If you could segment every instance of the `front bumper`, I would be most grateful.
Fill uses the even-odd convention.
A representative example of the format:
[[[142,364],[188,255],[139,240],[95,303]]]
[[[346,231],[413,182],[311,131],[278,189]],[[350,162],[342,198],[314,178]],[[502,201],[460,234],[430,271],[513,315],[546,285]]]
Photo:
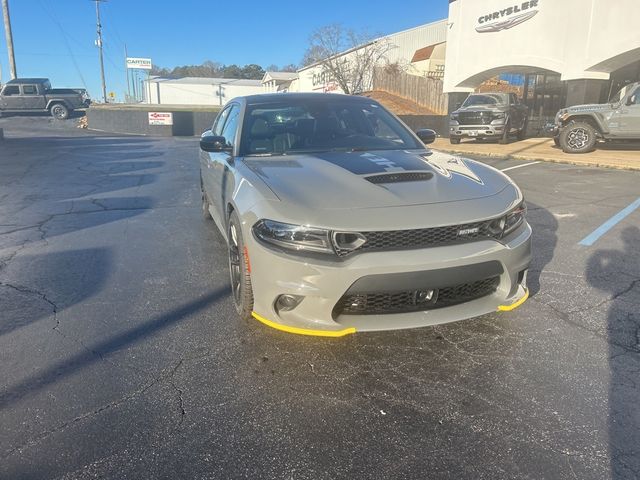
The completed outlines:
[[[557,124],[553,123],[547,123],[543,128],[543,134],[546,136],[551,137],[555,137],[559,136],[560,128]]]
[[[487,138],[500,137],[504,135],[505,124],[475,125],[462,125],[450,124],[449,131],[449,136],[453,138]]]
[[[509,310],[527,298],[526,274],[531,258],[531,227],[526,223],[503,243],[491,239],[462,244],[414,250],[360,253],[341,261],[327,261],[320,259],[300,257],[272,250],[262,245],[252,236],[246,239],[251,263],[251,277],[254,295],[254,317],[270,326],[294,333],[314,335],[340,336],[358,331],[374,331],[413,328],[457,321],[501,310]],[[482,264],[487,262],[500,264],[499,284],[494,292],[481,298],[448,307],[407,313],[352,315],[336,314],[335,307],[348,290],[364,277],[389,278],[388,291],[398,290],[393,280],[402,274],[425,273],[435,270],[450,269],[455,272],[464,270],[465,266]],[[283,294],[304,296],[302,302],[292,311],[278,311],[275,305],[278,297]],[[468,279],[460,278],[460,284]],[[415,285],[417,290],[423,285]]]

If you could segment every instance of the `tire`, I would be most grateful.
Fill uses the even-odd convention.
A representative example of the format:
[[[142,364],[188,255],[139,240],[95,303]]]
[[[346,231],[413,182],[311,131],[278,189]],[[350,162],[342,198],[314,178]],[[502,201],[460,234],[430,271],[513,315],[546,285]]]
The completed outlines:
[[[509,120],[505,125],[503,135],[499,138],[498,143],[501,144],[508,144],[509,142],[509,135],[511,127]]]
[[[569,124],[562,129],[559,136],[559,142],[563,152],[573,154],[586,153],[594,150],[597,139],[597,133],[595,128],[589,123],[582,121],[576,121]]]
[[[212,220],[212,218],[211,214],[209,210],[210,206],[210,203],[205,193],[203,184],[202,177],[200,177],[201,199],[202,205],[201,209],[202,217],[207,220]]]
[[[64,104],[60,103],[54,103],[50,108],[50,112],[51,116],[59,120],[66,120],[69,116],[70,112],[68,108]]]
[[[245,244],[242,236],[241,223],[236,213],[232,212],[229,218],[228,230],[229,271],[234,304],[237,312],[241,319],[248,320],[252,317],[253,305],[253,296],[252,285],[250,275],[250,264],[246,254]]]
[[[460,144],[461,141],[460,138],[450,138],[450,142],[451,144],[456,145]]]
[[[522,128],[518,131],[517,135],[517,139],[521,141],[525,139],[526,137],[528,125],[528,118],[525,118]]]

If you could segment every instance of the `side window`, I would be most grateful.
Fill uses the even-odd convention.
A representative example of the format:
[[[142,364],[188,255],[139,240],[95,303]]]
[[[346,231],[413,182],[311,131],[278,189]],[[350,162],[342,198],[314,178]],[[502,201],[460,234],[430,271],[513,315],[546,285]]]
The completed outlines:
[[[234,105],[230,110],[227,119],[223,128],[222,135],[224,137],[228,144],[233,145],[235,141],[236,135],[239,116],[239,110],[238,106]]]
[[[22,88],[23,91],[23,95],[36,95],[37,93],[37,89],[35,85],[23,85]]]
[[[18,95],[20,94],[19,87],[18,85],[7,85],[3,91],[3,95],[6,96]]]
[[[216,119],[212,128],[213,135],[217,136],[221,136],[223,127],[230,110],[230,108],[226,108],[220,113]]]
[[[639,105],[640,105],[640,88],[637,88],[633,95],[634,99],[634,103],[632,104]]]

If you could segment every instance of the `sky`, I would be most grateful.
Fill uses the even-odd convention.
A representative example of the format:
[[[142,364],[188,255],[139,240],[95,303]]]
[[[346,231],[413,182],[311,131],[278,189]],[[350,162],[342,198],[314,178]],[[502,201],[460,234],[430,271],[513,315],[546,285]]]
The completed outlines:
[[[184,0],[177,2],[165,0],[108,0],[100,4],[102,17],[107,91],[115,93],[118,100],[122,100],[127,84],[124,62],[124,50],[126,45],[129,56],[151,58],[154,64],[170,68],[181,65],[200,64],[206,60],[228,64],[283,65],[300,62],[308,44],[308,38],[315,29],[333,23],[374,34],[389,34],[448,17],[448,0],[403,0],[396,2],[373,0],[327,0],[316,2],[281,0],[277,2],[245,0],[210,1]],[[9,0],[18,77],[49,77],[54,87],[87,88],[94,99],[101,98],[99,59],[96,46],[95,3],[91,0]],[[0,37],[0,61],[3,83],[10,78],[5,37],[2,30]]]

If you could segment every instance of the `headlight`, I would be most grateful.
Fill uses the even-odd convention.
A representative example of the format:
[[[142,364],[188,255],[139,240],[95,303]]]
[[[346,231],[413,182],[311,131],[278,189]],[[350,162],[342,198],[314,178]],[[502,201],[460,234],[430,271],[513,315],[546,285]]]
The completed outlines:
[[[304,226],[282,223],[266,219],[258,221],[253,227],[253,232],[257,239],[273,245],[292,250],[300,250],[333,254],[335,253],[331,243],[330,232],[327,230]]]
[[[494,113],[493,116],[494,119],[504,119],[506,117],[506,113],[502,112],[497,112],[499,113]]]
[[[504,216],[493,220],[489,225],[489,231],[491,235],[497,239],[501,239],[516,230],[524,221],[526,213],[526,205],[524,201]]]

